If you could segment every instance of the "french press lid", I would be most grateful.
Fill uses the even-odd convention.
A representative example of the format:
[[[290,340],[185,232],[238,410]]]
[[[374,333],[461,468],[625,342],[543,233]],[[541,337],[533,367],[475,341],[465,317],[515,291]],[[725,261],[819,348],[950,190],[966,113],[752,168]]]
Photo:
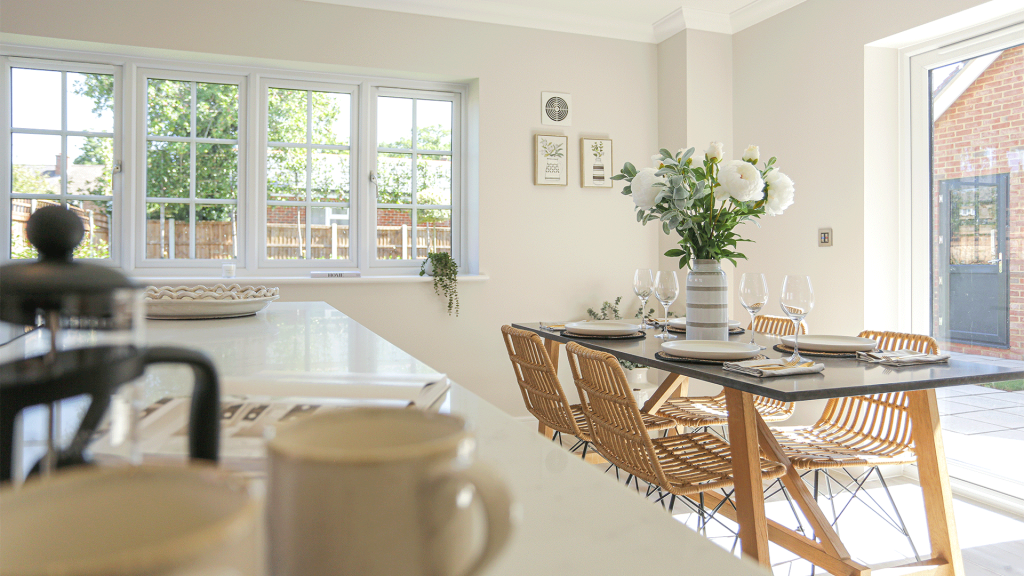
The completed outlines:
[[[73,252],[84,236],[84,228],[79,218],[72,212],[60,206],[48,206],[33,212],[27,223],[27,237],[41,255],[37,261],[11,263],[0,267],[0,321],[24,325],[36,325],[38,317],[55,311],[60,314],[62,324],[73,323],[74,327],[107,330],[131,329],[131,312],[125,304],[124,291],[136,291],[142,288],[116,269],[91,263],[73,261]]]

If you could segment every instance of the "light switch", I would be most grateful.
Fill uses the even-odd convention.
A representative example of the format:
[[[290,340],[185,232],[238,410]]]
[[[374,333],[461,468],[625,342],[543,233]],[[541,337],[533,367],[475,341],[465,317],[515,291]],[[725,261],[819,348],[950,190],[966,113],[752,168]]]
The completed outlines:
[[[818,231],[818,247],[829,247],[833,245],[833,234],[831,228],[820,228]]]

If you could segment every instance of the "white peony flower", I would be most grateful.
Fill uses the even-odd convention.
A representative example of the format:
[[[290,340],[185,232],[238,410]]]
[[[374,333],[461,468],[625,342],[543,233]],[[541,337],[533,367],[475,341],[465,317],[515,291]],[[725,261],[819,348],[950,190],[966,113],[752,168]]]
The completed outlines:
[[[752,164],[756,164],[759,159],[759,147],[755,145],[749,145],[743,153],[742,160],[746,161]]]
[[[630,185],[633,200],[636,206],[642,209],[650,209],[655,206],[657,197],[662,191],[662,187],[654,186],[657,182],[664,182],[664,176],[656,176],[657,168],[642,168],[634,177]]]
[[[794,195],[795,189],[793,181],[786,175],[777,170],[773,170],[766,175],[764,179],[767,186],[767,197],[765,203],[765,207],[766,213],[774,216],[781,215],[783,211],[794,203]]]
[[[707,159],[715,162],[719,162],[724,158],[723,144],[720,142],[711,142],[705,153]]]
[[[720,187],[715,190],[715,199],[724,199],[726,195],[730,196],[740,202],[745,202],[762,199],[764,182],[757,168],[749,163],[741,160],[732,160],[723,165],[718,176]]]

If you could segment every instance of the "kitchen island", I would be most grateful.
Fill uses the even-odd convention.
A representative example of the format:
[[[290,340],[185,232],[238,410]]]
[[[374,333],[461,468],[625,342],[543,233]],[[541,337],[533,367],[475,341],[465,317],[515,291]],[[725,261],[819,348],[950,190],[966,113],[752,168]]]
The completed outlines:
[[[454,382],[436,408],[466,418],[478,437],[478,459],[492,467],[507,483],[515,501],[518,522],[507,548],[487,573],[495,575],[594,574],[665,573],[699,575],[751,575],[768,573],[750,561],[735,557],[671,517],[661,506],[654,505],[557,445],[536,434],[535,424],[520,422]],[[342,313],[321,302],[275,303],[254,317],[205,321],[148,321],[147,343],[197,348],[211,356],[229,392],[243,393],[246,378],[269,385],[276,377],[287,392],[289,383],[315,377],[321,383],[328,374],[348,383],[365,376],[392,381],[397,374],[427,380],[437,372]],[[159,368],[147,374],[145,397],[150,399],[187,393],[190,388],[187,371],[179,375],[178,368]],[[507,385],[516,386],[510,365]]]

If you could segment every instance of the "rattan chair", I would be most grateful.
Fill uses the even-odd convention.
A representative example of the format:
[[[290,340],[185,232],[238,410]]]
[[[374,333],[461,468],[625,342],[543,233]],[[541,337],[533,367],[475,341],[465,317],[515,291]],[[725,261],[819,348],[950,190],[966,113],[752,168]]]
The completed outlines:
[[[733,484],[730,446],[725,440],[707,433],[691,433],[652,439],[644,426],[644,420],[621,367],[614,355],[593,350],[571,341],[566,349],[574,380],[580,395],[582,408],[590,428],[592,441],[596,450],[610,462],[631,475],[671,495],[669,510],[673,509],[677,496],[689,498],[705,491],[730,488]],[[786,470],[782,464],[762,458],[760,462],[762,481],[781,477]]]
[[[727,411],[724,391],[715,396],[676,398],[666,400],[656,414],[676,420],[683,427],[701,428],[712,426],[724,426],[727,422]],[[784,421],[793,415],[794,403],[781,401],[754,395],[754,404],[764,421],[772,423]],[[793,323],[789,318],[774,316],[760,315],[755,317],[753,324],[755,331],[778,336],[794,334]],[[806,333],[806,325],[801,324],[801,333]]]
[[[795,334],[793,321],[788,317],[768,315],[756,315],[752,323],[748,325],[748,330],[778,336],[786,336]],[[801,321],[801,334],[807,334],[807,326],[805,322]]]
[[[535,333],[503,325],[501,331],[527,409],[542,424],[553,431],[553,440],[558,440],[562,433],[575,437],[579,441],[570,449],[574,452],[582,447],[584,459],[591,441],[589,425],[579,404],[570,404],[559,381],[556,371],[541,338]],[[676,427],[676,422],[668,418],[644,414],[643,425],[650,431],[666,430]]]
[[[874,473],[883,487],[896,517],[891,517],[883,510],[876,512],[906,536],[916,557],[920,558],[881,473],[879,467],[885,465],[901,465],[915,462],[916,458],[913,450],[911,422],[908,411],[908,398],[905,392],[891,393],[833,399],[829,400],[821,417],[812,427],[772,428],[773,432],[795,468],[814,472],[813,489],[816,500],[819,492],[821,472],[824,472],[830,500],[836,495],[832,493],[832,483],[837,483],[842,490],[851,493],[850,502],[858,497],[864,485]],[[928,336],[891,332],[865,331],[858,336],[877,340],[879,349],[888,350],[911,349],[919,353],[938,354],[938,347],[934,339]],[[856,477],[846,469],[851,466],[869,466],[868,471]],[[830,472],[841,468],[849,478],[840,479]],[[847,507],[837,512],[833,510],[833,524]]]

